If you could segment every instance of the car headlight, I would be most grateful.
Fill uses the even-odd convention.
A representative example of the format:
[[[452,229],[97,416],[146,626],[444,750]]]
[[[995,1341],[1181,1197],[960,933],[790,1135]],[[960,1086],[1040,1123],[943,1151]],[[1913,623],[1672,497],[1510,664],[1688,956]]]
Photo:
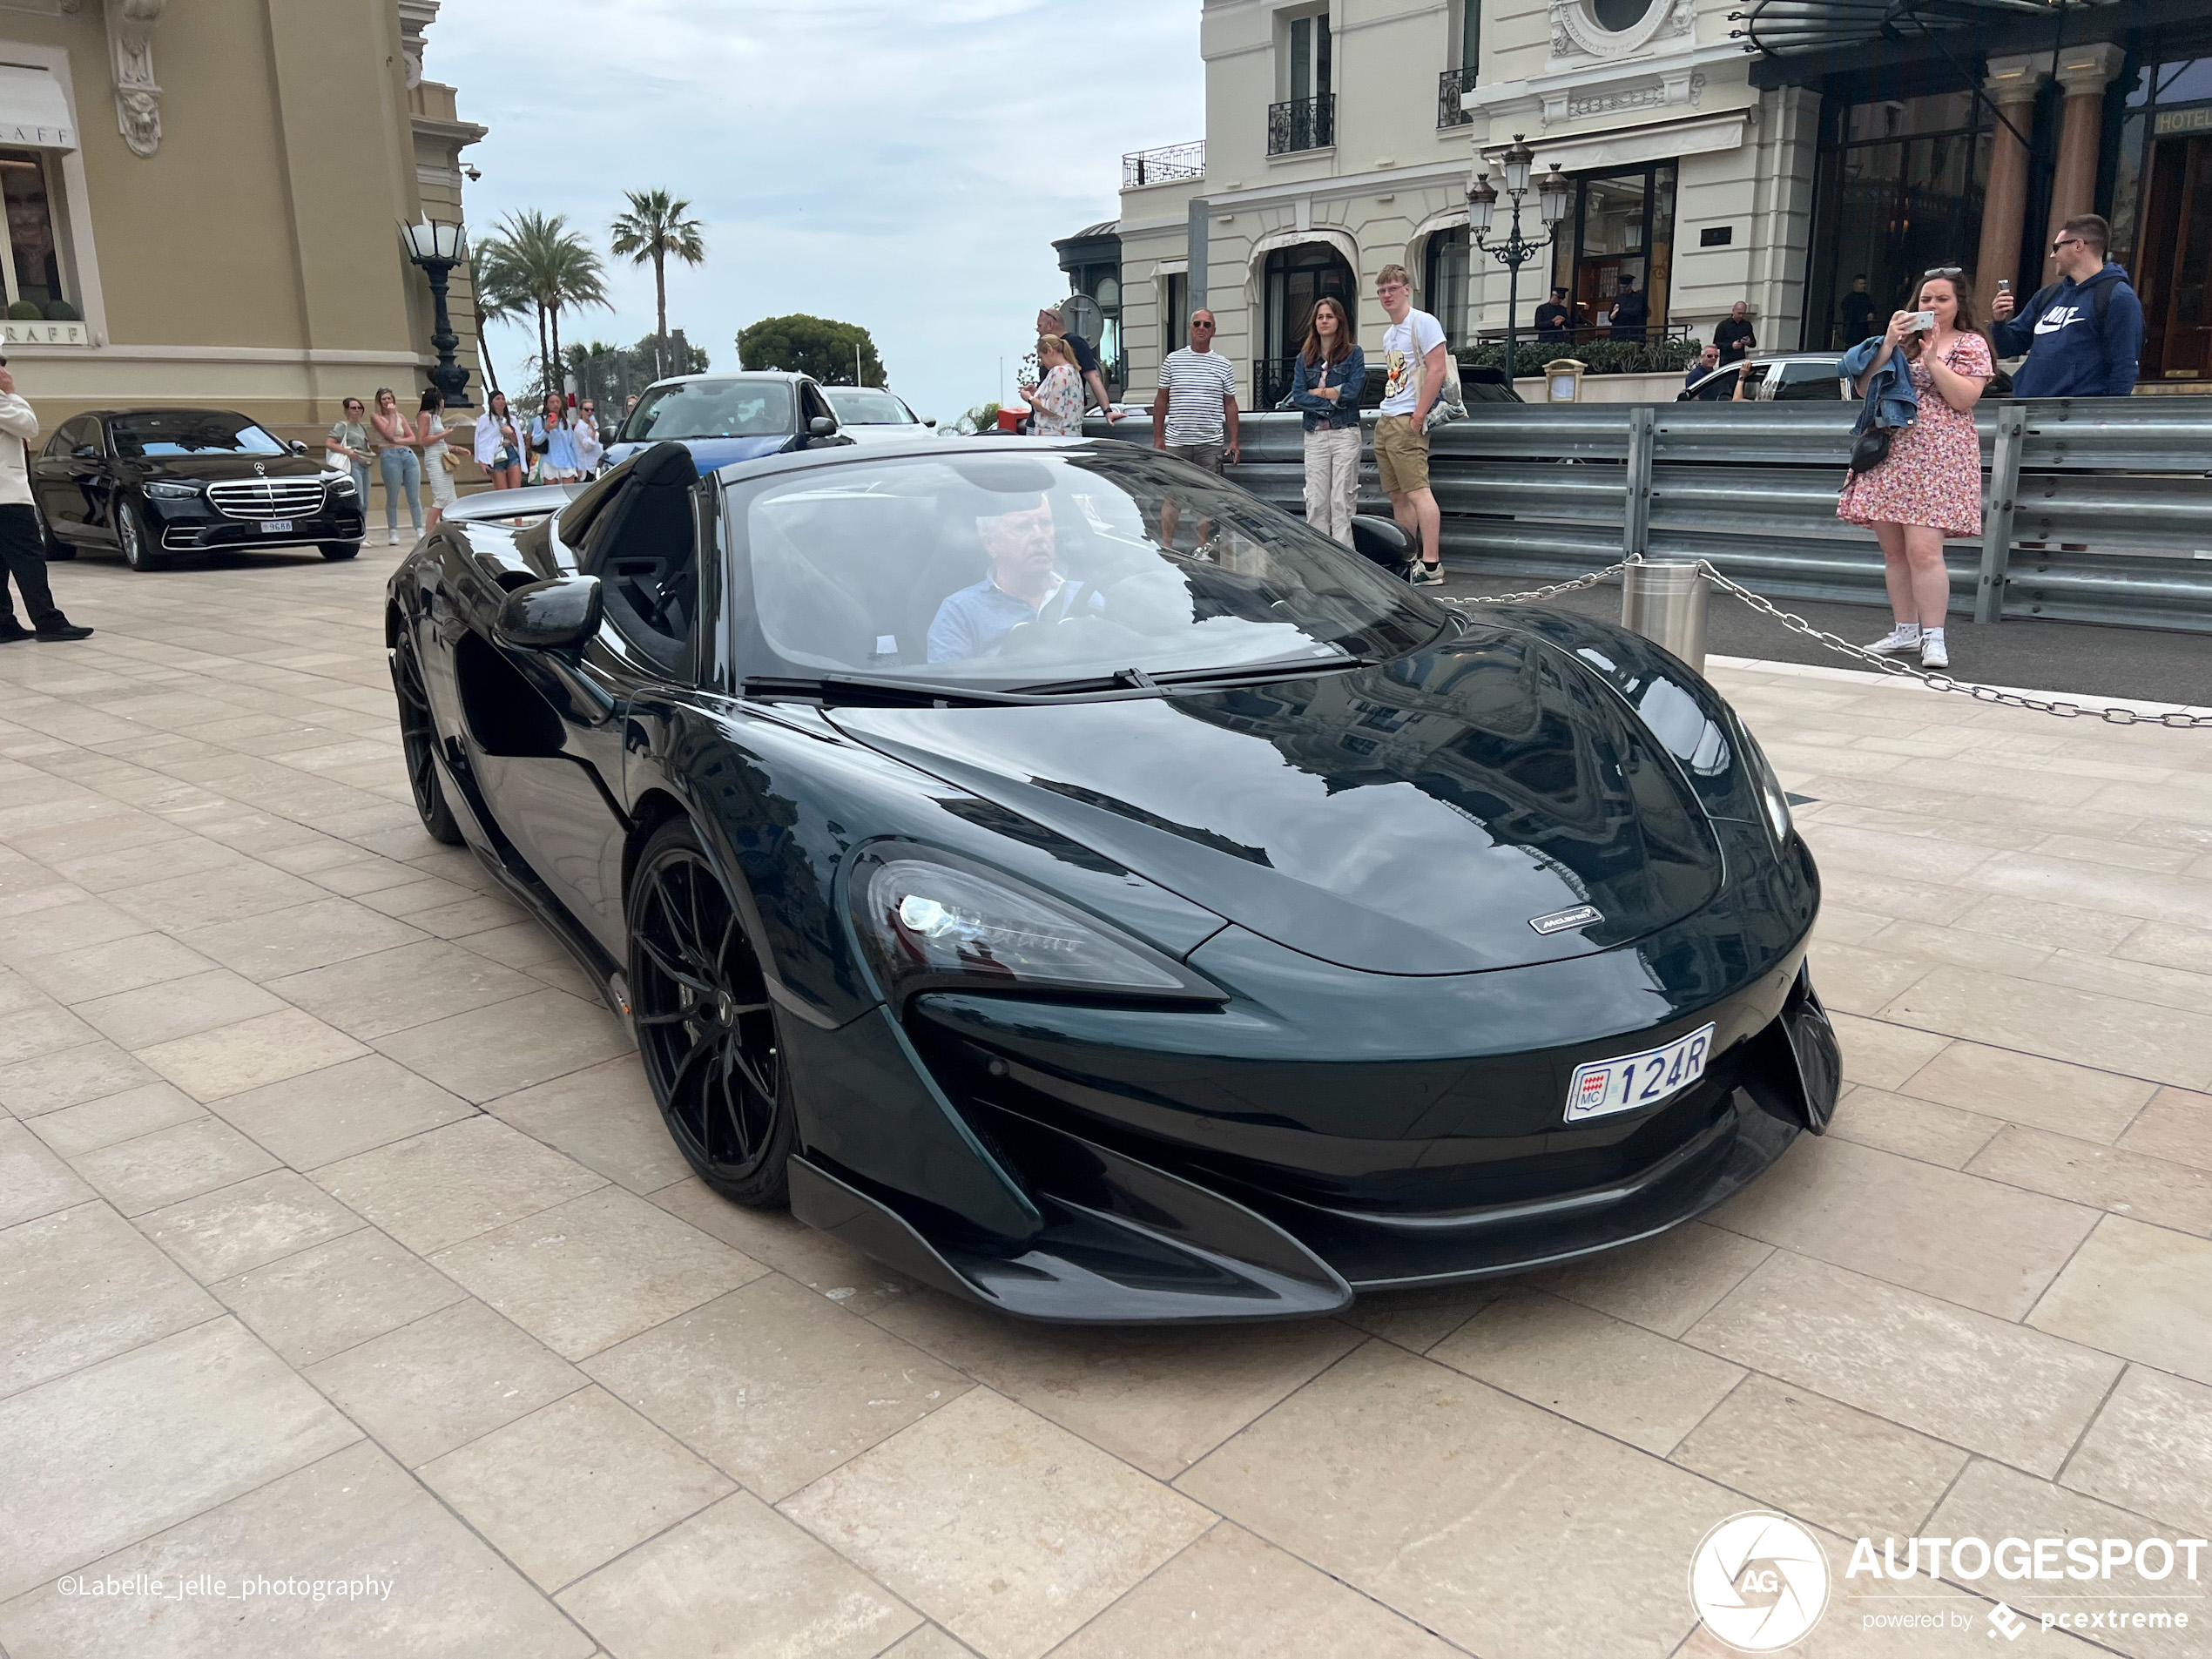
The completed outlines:
[[[145,492],[149,496],[164,499],[196,499],[203,494],[202,487],[197,484],[166,482],[153,482],[145,485]]]
[[[1764,752],[1739,717],[1737,725],[1743,741],[1743,752],[1757,783],[1766,818],[1778,844],[1785,844],[1793,826],[1786,792]]]
[[[1003,874],[933,850],[888,845],[863,853],[853,867],[850,891],[858,931],[887,996],[895,1003],[927,988],[984,989],[1221,1003],[1227,995],[1174,960],[1096,919]]]
[[[357,488],[354,481],[350,475],[341,475],[329,478],[326,481],[328,492],[334,496],[350,496],[357,495]]]

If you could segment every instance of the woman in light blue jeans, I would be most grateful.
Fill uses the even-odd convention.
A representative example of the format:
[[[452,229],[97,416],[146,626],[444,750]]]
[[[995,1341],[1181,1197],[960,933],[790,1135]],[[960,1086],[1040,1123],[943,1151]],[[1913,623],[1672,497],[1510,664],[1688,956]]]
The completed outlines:
[[[422,477],[419,439],[414,422],[399,410],[395,392],[385,387],[375,394],[375,411],[371,419],[379,469],[385,488],[385,506],[390,545],[400,545],[397,521],[400,494],[404,489],[415,536],[421,537],[424,527],[421,496]]]

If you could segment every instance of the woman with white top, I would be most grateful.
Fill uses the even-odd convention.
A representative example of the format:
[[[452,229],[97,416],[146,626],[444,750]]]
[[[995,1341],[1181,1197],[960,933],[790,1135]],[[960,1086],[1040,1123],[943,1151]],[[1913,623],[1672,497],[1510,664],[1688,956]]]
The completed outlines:
[[[495,391],[489,397],[486,410],[475,423],[472,445],[475,459],[484,468],[495,489],[510,489],[521,487],[523,472],[522,450],[516,423],[504,393]]]
[[[533,479],[539,483],[577,482],[583,475],[576,448],[574,430],[567,422],[564,399],[559,392],[547,393],[540,416],[531,424],[528,442],[536,459],[532,469]]]
[[[454,474],[458,462],[445,442],[449,430],[443,422],[444,395],[434,386],[423,391],[416,419],[417,436],[421,447],[421,465],[432,499],[428,528],[435,529],[444,510],[457,499],[457,487]]]
[[[404,491],[417,537],[424,531],[421,500],[421,467],[415,427],[398,408],[394,390],[383,387],[375,392],[375,408],[370,418],[371,436],[384,487],[389,544],[400,545],[396,517],[400,496]]]

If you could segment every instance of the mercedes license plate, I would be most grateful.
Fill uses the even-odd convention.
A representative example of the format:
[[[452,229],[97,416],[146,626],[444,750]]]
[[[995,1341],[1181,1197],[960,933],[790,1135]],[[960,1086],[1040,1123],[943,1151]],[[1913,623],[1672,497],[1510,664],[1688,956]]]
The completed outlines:
[[[1658,1104],[1703,1077],[1715,1028],[1710,1023],[1692,1034],[1661,1047],[1577,1067],[1567,1098],[1565,1118],[1571,1123]]]
[[[262,521],[260,527],[264,533],[274,533],[289,534],[293,532],[294,521],[287,519]]]

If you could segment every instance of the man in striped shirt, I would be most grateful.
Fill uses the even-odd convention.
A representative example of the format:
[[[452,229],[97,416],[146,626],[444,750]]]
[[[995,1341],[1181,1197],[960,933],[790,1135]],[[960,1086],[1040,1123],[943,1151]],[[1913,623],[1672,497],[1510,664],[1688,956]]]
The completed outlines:
[[[1162,364],[1152,412],[1155,448],[1219,475],[1225,457],[1231,464],[1240,461],[1239,413],[1235,395],[1234,372],[1226,357],[1212,349],[1216,322],[1211,312],[1201,309],[1191,315],[1190,347],[1171,352]]]

